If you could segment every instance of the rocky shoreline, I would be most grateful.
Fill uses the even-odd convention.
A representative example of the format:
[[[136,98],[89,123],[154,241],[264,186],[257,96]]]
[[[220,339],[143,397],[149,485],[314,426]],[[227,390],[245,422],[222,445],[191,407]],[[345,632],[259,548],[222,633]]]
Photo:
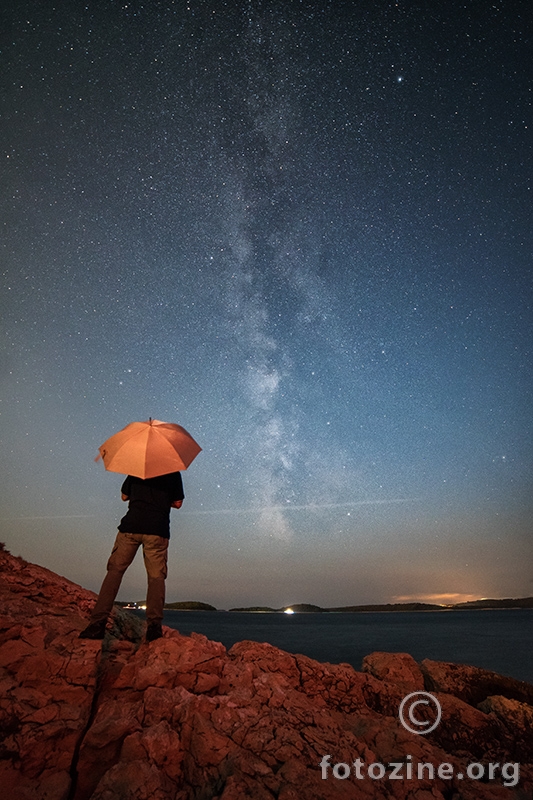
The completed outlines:
[[[533,685],[475,668],[426,660],[418,664],[407,654],[370,653],[359,672],[347,665],[322,664],[304,656],[293,656],[263,642],[240,642],[229,649],[198,634],[184,636],[166,627],[164,637],[147,645],[142,639],[143,623],[117,607],[103,643],[78,639],[96,595],[46,569],[0,551],[0,560],[0,786],[8,800],[314,800],[390,798],[397,800],[530,800],[533,796]],[[398,708],[407,694],[417,691],[432,692],[442,707],[441,723],[425,737],[411,733],[399,722]],[[416,777],[419,762],[436,766],[434,777]],[[519,765],[519,776],[513,783],[511,765]],[[393,779],[394,766],[402,765],[401,777]],[[358,777],[353,763],[366,765]],[[489,779],[489,764],[500,765]],[[500,771],[508,764],[507,780]]]

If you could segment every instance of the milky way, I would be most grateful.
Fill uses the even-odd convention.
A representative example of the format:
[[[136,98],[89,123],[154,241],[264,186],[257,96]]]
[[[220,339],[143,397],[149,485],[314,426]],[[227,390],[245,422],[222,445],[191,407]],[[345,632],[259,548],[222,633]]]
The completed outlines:
[[[204,450],[184,476],[186,499],[182,512],[173,512],[169,599],[197,598],[218,606],[299,602],[340,605],[406,598],[531,595],[532,345],[530,11],[527,3],[453,5],[283,2],[186,2],[35,5],[24,1],[4,14],[1,75],[4,164],[1,193],[4,332],[2,354],[3,485],[2,538],[11,550],[97,589],[115,527],[124,509],[119,500],[120,479],[93,462],[99,444],[134,418],[177,421],[191,431]],[[142,564],[124,583],[125,598],[143,592]]]

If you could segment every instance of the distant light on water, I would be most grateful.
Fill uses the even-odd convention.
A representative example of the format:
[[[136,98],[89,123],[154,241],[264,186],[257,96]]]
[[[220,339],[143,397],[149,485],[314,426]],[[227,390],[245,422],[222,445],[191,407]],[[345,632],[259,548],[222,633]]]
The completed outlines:
[[[286,608],[284,611],[285,614],[293,614],[295,613],[293,609],[291,608]]]

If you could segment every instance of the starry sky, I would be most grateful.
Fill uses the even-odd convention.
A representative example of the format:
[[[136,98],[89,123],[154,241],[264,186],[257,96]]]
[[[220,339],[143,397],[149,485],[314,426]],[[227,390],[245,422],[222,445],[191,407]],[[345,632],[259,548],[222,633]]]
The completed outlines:
[[[420,600],[435,602],[532,595],[532,416],[531,11],[529,1],[418,2],[275,0],[156,0],[149,2],[19,0],[3,5],[1,29],[1,198],[2,323],[1,364],[2,478],[1,539],[11,551],[97,591],[118,523],[126,508],[119,498],[122,479],[93,460],[102,441],[131,421],[155,417],[187,427],[204,449],[184,475],[184,508],[173,512],[167,600],[201,600],[222,608],[307,602],[328,606]],[[119,599],[143,598],[146,577],[140,556],[125,576]]]

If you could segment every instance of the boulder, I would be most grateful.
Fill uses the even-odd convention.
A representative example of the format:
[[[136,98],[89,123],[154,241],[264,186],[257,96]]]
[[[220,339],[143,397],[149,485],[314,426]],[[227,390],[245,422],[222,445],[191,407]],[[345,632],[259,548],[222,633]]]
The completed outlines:
[[[466,665],[433,661],[425,658],[420,665],[420,669],[423,675],[426,688],[431,691],[441,691],[449,693],[473,705],[477,705],[491,695],[501,695],[533,706],[533,685],[510,677],[502,676],[496,673],[480,668]]]

